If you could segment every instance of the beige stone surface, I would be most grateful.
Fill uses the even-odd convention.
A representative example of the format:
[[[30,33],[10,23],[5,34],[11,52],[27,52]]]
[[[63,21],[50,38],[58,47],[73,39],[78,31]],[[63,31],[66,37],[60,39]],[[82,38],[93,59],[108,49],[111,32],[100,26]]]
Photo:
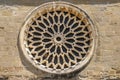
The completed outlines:
[[[97,27],[99,36],[98,35],[99,40],[97,52],[94,55],[92,60],[88,66],[80,73],[80,80],[111,80],[120,80],[120,0],[87,0],[83,1],[77,0],[65,0],[63,1],[68,1],[73,3],[88,13],[88,14],[94,22],[95,26]],[[37,1],[29,0],[0,0],[0,76],[1,74],[0,78],[4,80],[4,79],[9,80],[39,80],[34,73],[33,73],[25,68],[30,66],[24,66],[21,62],[20,53],[18,50],[18,46],[17,44],[19,31],[24,21],[27,14],[33,9],[37,6],[45,2],[51,1],[49,0],[35,0]],[[43,74],[38,74],[41,75]]]

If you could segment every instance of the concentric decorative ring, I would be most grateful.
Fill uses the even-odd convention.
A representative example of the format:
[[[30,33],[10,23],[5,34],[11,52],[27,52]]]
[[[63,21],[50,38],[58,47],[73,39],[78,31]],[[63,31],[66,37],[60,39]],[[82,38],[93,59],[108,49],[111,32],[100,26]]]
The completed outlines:
[[[30,62],[35,66],[41,70],[46,71],[52,73],[58,74],[65,73],[69,73],[78,70],[88,63],[87,62],[90,60],[90,59],[92,56],[94,48],[95,42],[95,36],[94,38],[95,31],[91,21],[87,14],[82,10],[75,6],[69,3],[61,2],[55,2],[51,3],[44,4],[41,6],[40,6],[33,11],[32,12],[27,19],[21,30],[19,40],[20,38],[20,45],[23,52],[23,53]]]

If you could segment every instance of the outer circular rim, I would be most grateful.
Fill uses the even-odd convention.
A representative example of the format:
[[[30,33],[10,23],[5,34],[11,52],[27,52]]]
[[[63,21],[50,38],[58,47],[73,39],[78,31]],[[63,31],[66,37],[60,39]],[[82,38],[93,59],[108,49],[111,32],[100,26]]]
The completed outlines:
[[[77,7],[70,3],[66,2],[57,1],[55,2],[49,2],[41,5],[32,10],[28,15],[24,22],[19,34],[19,44],[20,48],[22,51],[22,52],[27,60],[35,67],[39,69],[40,70],[44,71],[48,73],[57,74],[68,74],[72,72],[74,72],[82,69],[84,66],[88,64],[92,57],[95,52],[95,51],[97,47],[96,42],[97,44],[97,37],[96,39],[97,33],[96,27],[93,25],[92,19],[91,21],[90,17],[85,13],[87,12],[85,12],[81,9]],[[31,18],[32,16],[30,15],[34,15],[35,11],[36,13],[38,9],[39,11],[39,8],[47,5],[48,4],[52,4],[50,5],[59,4],[63,4],[67,5],[72,6],[81,11],[87,16],[88,19],[89,17],[89,21],[91,25],[93,33],[93,45],[90,52],[87,56],[87,58],[86,58],[79,63],[77,66],[76,64],[74,68],[67,69],[59,72],[49,70],[39,65],[36,65],[35,62],[34,64],[32,60],[27,53],[27,50],[26,52],[25,47],[23,43],[25,43],[23,41],[23,37],[25,29],[25,28],[27,24]]]

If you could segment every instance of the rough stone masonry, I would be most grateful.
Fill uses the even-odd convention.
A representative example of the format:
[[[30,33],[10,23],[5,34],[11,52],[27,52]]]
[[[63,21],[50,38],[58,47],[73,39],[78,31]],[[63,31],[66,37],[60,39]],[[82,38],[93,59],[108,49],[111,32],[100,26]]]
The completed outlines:
[[[76,5],[82,9],[87,12],[87,13],[91,18],[94,22],[95,26],[97,27],[98,33],[98,39],[99,39],[98,43],[98,47],[97,51],[94,55],[92,60],[88,66],[81,72],[79,76],[79,80],[120,80],[120,0],[82,0],[84,1],[78,0],[64,0],[72,3]],[[37,6],[45,2],[51,1],[53,0],[35,0],[37,1],[29,0],[0,0],[0,80],[45,80],[40,77],[29,71],[29,70],[25,68],[30,66],[24,66],[21,61],[20,54],[19,56],[20,52],[18,50],[18,43],[17,45],[19,31],[28,13]],[[44,74],[39,74],[42,75]]]

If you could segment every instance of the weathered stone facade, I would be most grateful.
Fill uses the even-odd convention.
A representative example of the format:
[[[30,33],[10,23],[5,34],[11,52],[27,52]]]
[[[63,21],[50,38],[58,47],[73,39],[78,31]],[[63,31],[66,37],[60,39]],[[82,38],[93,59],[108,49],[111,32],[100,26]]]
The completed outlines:
[[[87,12],[94,22],[95,26],[97,27],[98,33],[98,47],[97,51],[94,55],[92,60],[88,66],[80,73],[80,80],[120,80],[120,29],[120,0],[86,0],[82,1],[78,0],[64,0],[75,4],[82,9]],[[41,0],[43,1],[37,0],[36,1],[30,0],[0,0],[0,80],[40,80],[40,79],[41,77],[36,76],[34,73],[34,72],[29,71],[26,67],[30,67],[28,66],[24,66],[21,61],[20,54],[19,56],[20,52],[18,50],[18,37],[19,31],[28,13],[37,6],[45,2],[51,1],[53,0]],[[45,74],[39,74],[41,76]],[[45,79],[41,79],[42,80],[44,80]]]

